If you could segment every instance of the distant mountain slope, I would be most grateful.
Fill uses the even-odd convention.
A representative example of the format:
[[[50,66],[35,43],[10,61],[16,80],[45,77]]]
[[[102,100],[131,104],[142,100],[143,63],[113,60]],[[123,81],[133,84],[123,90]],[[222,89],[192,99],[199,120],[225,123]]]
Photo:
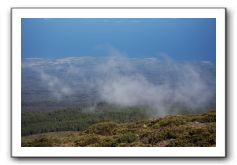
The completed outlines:
[[[168,116],[163,118],[159,118],[152,120],[142,120],[134,122],[124,123],[118,123],[109,121],[107,122],[102,122],[92,125],[87,129],[83,131],[55,132],[39,134],[27,136],[22,136],[22,147],[54,147],[58,146],[63,147],[84,147],[88,146],[93,147],[131,147],[135,146],[146,147],[194,147],[211,147],[215,146],[216,142],[216,115],[214,111],[209,112],[197,115],[184,115]]]
[[[123,107],[101,103],[95,107],[91,107],[69,108],[63,110],[47,111],[36,111],[22,112],[21,119],[21,132],[22,136],[35,134],[40,133],[62,131],[82,131],[86,129],[90,126],[96,123],[100,122],[111,121],[121,123],[136,121],[137,120],[148,119],[149,108],[148,110],[143,107]]]

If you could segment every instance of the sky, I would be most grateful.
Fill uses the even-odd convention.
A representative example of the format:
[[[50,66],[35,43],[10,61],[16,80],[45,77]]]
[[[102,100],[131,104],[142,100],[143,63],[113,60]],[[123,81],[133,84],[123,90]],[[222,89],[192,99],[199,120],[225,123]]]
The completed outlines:
[[[123,54],[130,58],[146,58],[155,57],[161,54],[165,54],[176,60],[196,61],[198,60],[215,62],[216,58],[216,20],[213,18],[144,18],[62,18],[22,18],[21,23],[21,42],[22,48],[21,50],[22,58],[45,58],[50,59],[70,57],[77,57],[88,56],[103,57],[109,54],[110,50],[117,50]]]

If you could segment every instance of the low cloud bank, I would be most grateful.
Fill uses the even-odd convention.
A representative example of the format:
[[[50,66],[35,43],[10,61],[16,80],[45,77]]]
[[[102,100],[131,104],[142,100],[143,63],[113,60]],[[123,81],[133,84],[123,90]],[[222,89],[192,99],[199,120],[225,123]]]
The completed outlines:
[[[215,102],[215,65],[210,62],[205,61],[193,62],[184,61],[180,62],[173,60],[168,57],[158,58],[128,58],[117,54],[115,55],[101,58],[87,57],[69,58],[52,60],[34,59],[27,59],[22,64],[22,68],[36,71],[32,76],[37,76],[41,81],[41,85],[49,91],[53,97],[59,101],[72,97],[85,93],[89,95],[95,95],[96,99],[90,102],[96,103],[101,101],[122,106],[142,106],[149,107],[152,111],[152,115],[165,115],[173,113],[178,113],[182,110],[196,112],[204,109],[211,104]],[[79,103],[81,97],[77,97]]]

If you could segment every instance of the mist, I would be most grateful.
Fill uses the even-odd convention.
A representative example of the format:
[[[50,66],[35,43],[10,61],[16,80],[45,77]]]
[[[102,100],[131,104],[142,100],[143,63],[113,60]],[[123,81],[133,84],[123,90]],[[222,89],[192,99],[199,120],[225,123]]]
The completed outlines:
[[[99,84],[98,87],[100,98],[106,102],[126,106],[146,106],[153,110],[153,113],[161,115],[166,115],[172,113],[179,113],[178,111],[185,109],[189,111],[200,111],[205,109],[215,97],[215,78],[209,74],[210,70],[204,68],[205,62],[201,65],[190,62],[177,62],[167,57],[159,60],[155,58],[147,59],[143,59],[142,61],[138,61],[137,63],[130,59],[115,57],[111,57],[97,70],[102,70],[102,75],[105,75]],[[149,78],[149,73],[151,74]]]
[[[41,81],[39,83],[47,90],[51,97],[58,101],[58,102],[73,98],[76,103],[80,104],[83,94],[83,99],[93,106],[100,102],[105,102],[109,104],[114,104],[120,106],[139,106],[146,107],[152,115],[157,115],[162,116],[170,114],[178,114],[185,110],[191,113],[195,113],[201,111],[206,111],[208,106],[215,103],[215,92],[216,88],[215,71],[215,64],[208,61],[177,61],[167,56],[163,56],[150,58],[129,58],[122,54],[116,53],[105,57],[80,57],[48,60],[46,59],[25,59],[22,63],[22,68],[34,71],[34,75]],[[81,97],[75,97],[79,95]]]

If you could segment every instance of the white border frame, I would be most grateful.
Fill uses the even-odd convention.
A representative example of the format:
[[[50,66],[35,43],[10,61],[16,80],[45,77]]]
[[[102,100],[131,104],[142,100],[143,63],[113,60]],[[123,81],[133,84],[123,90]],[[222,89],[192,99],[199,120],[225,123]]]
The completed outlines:
[[[225,51],[225,8],[12,8],[12,79],[12,147],[12,157],[226,157],[226,102],[226,77],[225,62],[226,58]],[[216,18],[216,147],[21,147],[21,18]]]

